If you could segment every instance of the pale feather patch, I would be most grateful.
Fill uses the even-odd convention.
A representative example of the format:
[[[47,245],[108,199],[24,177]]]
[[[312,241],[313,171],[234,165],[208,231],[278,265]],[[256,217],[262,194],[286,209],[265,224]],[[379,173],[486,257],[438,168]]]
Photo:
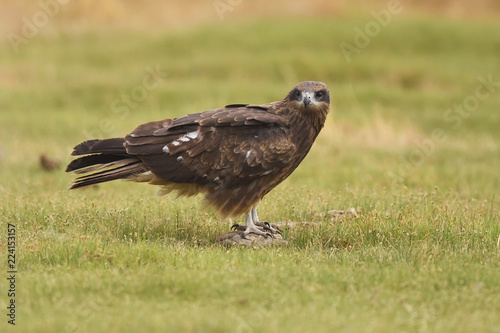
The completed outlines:
[[[199,131],[200,130],[195,130],[197,131],[190,132],[184,135],[178,139],[177,140],[181,142],[187,142],[198,137]]]
[[[193,139],[197,138],[199,134],[199,130],[197,130],[186,134],[187,137],[191,139]]]

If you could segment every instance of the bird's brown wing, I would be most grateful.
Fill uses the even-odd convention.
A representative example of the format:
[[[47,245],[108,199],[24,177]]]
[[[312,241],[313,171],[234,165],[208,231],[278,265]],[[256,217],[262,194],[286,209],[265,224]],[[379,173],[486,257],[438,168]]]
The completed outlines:
[[[140,157],[152,172],[159,178],[176,183],[213,184],[218,187],[231,188],[248,184],[254,179],[276,173],[285,168],[292,156],[295,148],[288,135],[287,119],[268,111],[266,106],[240,105],[231,105],[224,108],[184,116],[179,118],[149,123],[140,126],[126,137],[126,153]]]

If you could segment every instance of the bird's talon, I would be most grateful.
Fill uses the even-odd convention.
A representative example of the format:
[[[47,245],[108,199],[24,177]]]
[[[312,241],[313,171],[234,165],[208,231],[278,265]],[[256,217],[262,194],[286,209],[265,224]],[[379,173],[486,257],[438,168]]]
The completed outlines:
[[[262,222],[265,226],[261,228],[264,230],[272,232],[270,233],[272,234],[276,233],[280,234],[283,238],[283,236],[282,232],[277,229],[272,227],[269,222]]]
[[[237,224],[233,224],[230,229],[232,231],[236,231],[239,227],[241,225]]]

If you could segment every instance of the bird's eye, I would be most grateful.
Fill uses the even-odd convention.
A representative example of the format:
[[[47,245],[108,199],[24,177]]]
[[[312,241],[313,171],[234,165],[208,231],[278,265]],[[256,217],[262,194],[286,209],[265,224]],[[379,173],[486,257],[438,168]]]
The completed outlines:
[[[298,100],[300,100],[302,97],[302,92],[300,90],[296,90],[295,94],[295,98]]]
[[[322,99],[324,96],[324,92],[322,91],[320,91],[316,93],[315,96],[317,99]]]

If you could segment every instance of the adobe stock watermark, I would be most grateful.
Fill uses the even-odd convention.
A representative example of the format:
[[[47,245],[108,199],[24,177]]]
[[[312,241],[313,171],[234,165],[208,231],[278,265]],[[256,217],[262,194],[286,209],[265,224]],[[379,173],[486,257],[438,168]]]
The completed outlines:
[[[104,118],[99,122],[99,127],[92,130],[83,130],[84,137],[101,139],[115,130],[116,126],[116,120],[123,120],[129,115],[131,111],[139,107],[140,103],[144,101],[150,92],[155,89],[164,81],[167,76],[167,73],[162,71],[157,64],[155,68],[148,66],[145,69],[145,74],[141,82],[130,89],[127,93],[123,93],[120,97],[116,98],[111,104],[111,115]]]
[[[11,32],[7,33],[7,37],[14,52],[18,53],[21,45],[26,44],[32,39],[36,37],[45,26],[49,23],[51,19],[59,13],[62,5],[66,5],[71,0],[41,0],[37,2],[40,8],[30,17],[23,16],[21,19],[21,24],[20,33]]]
[[[271,316],[271,313],[264,308],[260,306],[251,310],[251,315],[244,318],[240,316],[236,315],[237,319],[237,323],[236,332],[239,333],[243,333],[245,332],[250,333],[260,329],[265,323],[267,318]]]
[[[221,21],[224,20],[225,13],[227,12],[231,12],[244,1],[242,0],[214,0],[212,3],[215,10],[218,16]]]
[[[486,76],[480,76],[477,78],[478,82],[473,94],[467,96],[458,104],[454,104],[444,112],[442,117],[445,123],[450,125],[451,130],[456,130],[462,125],[463,121],[471,116],[480,106],[480,104],[492,96],[500,87],[500,81],[494,81],[493,74]],[[416,148],[412,150],[407,157],[401,156],[401,162],[395,173],[395,180],[403,181],[407,177],[411,176],[415,171],[415,169],[423,164],[428,157],[434,153],[438,145],[444,142],[447,138],[446,129],[440,128],[435,128],[429,137],[422,140],[418,143]]]
[[[373,38],[375,38],[381,33],[382,29],[390,24],[394,15],[400,14],[403,10],[403,6],[400,0],[390,0],[388,3],[386,8],[379,11],[369,11],[373,19],[367,22],[362,29],[356,26],[353,30],[355,31],[352,44],[345,42],[341,42],[339,46],[347,62],[350,63],[354,55],[359,55],[362,51],[364,49],[369,46]]]
[[[109,307],[115,295],[119,294],[119,290],[108,291],[110,290],[106,290],[101,293],[94,296],[89,296],[77,305],[73,312],[78,314],[79,318],[78,322],[72,321],[67,322],[65,326],[65,332],[72,333],[86,331],[88,331],[88,327],[92,325],[92,323],[95,319],[97,313],[103,309]]]

